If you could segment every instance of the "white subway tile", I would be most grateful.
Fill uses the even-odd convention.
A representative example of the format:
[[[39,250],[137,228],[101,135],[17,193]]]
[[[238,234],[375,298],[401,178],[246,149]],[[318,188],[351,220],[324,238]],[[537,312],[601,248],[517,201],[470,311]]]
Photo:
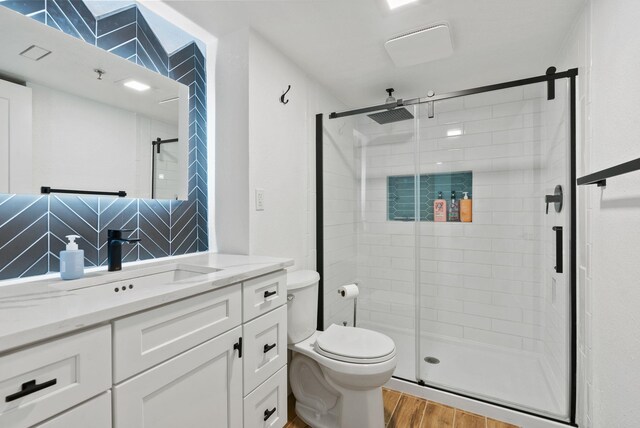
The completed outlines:
[[[507,307],[475,302],[464,302],[464,312],[470,314],[492,318],[514,321],[522,321],[523,315],[522,316],[523,311],[521,308]]]
[[[477,264],[473,263],[440,262],[438,262],[438,272],[454,274],[470,275],[473,276],[490,277],[491,273],[492,267],[488,265]]]
[[[535,339],[543,339],[544,334],[544,330],[539,326],[503,320],[498,320],[494,319],[492,322],[492,327],[493,331],[507,334]]]
[[[439,322],[444,323],[465,326],[474,327],[488,330],[491,328],[492,322],[490,318],[489,318],[461,313],[441,311],[438,311],[437,316]]]
[[[467,339],[478,342],[516,349],[522,349],[522,339],[521,337],[484,330],[470,327],[464,327],[464,338]]]
[[[433,334],[451,337],[463,338],[463,328],[462,326],[422,319],[421,322],[421,331],[426,332]]]

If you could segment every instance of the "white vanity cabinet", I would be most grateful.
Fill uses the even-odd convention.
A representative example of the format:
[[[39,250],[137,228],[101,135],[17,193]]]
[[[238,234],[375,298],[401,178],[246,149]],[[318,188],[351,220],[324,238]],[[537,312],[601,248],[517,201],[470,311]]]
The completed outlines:
[[[107,321],[101,325],[0,355],[0,393],[5,399],[0,401],[0,428],[171,428],[179,427],[200,428],[282,428],[287,422],[287,344],[286,271],[280,270],[275,272],[187,297]]]

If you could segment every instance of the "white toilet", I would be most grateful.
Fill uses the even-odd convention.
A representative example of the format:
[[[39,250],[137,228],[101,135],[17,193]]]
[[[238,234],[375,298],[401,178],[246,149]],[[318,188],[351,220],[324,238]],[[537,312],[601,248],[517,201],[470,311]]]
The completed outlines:
[[[313,428],[384,428],[384,413],[381,387],[389,380],[396,366],[396,350],[394,342],[388,337],[380,333],[365,329],[332,325],[324,331],[316,331],[318,286],[319,275],[316,271],[294,271],[288,274],[288,348],[293,351],[289,374],[290,384],[296,400],[296,413],[305,422]]]

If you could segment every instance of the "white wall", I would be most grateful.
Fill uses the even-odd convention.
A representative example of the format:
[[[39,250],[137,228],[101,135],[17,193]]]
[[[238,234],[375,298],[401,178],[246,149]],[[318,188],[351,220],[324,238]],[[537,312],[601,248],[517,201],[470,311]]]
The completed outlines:
[[[310,176],[309,154],[315,142],[308,139],[307,127],[315,125],[308,109],[309,94],[307,84],[308,78],[299,68],[253,31],[250,34],[249,49],[249,180],[250,206],[250,254],[290,257],[295,259],[296,268],[315,267],[315,261],[309,260],[308,223]],[[264,190],[264,211],[256,211],[254,191],[259,188]],[[289,85],[293,88],[287,93],[288,105],[280,103],[279,98]]]
[[[578,421],[581,427],[640,427],[640,410],[636,404],[640,395],[640,365],[637,360],[640,350],[640,341],[637,331],[640,321],[640,300],[638,252],[640,237],[640,178],[636,172],[608,180],[606,188],[580,187],[578,195],[578,322]],[[640,109],[637,93],[640,58],[630,53],[640,50],[640,33],[637,23],[640,18],[640,3],[626,0],[590,0],[560,52],[558,64],[562,66],[580,67],[578,108],[579,124],[578,176],[597,171],[639,157]]]
[[[215,176],[215,193],[210,195],[210,211],[215,211],[215,226],[209,235],[215,235],[217,250],[222,253],[248,254],[250,237],[249,218],[249,143],[249,88],[248,49],[249,35],[247,31],[238,31],[219,40],[216,60],[215,79],[215,108],[216,112],[215,145],[215,165],[210,164],[209,174]],[[213,87],[210,75],[209,88]]]
[[[217,92],[216,197],[216,229],[219,251],[294,258],[294,269],[315,269],[315,113],[337,110],[343,106],[315,81],[258,34],[248,28],[220,38],[217,62]],[[264,211],[257,211],[255,205],[255,192],[256,188],[264,190]],[[293,87],[286,96],[290,103],[283,105],[278,100],[289,84]]]

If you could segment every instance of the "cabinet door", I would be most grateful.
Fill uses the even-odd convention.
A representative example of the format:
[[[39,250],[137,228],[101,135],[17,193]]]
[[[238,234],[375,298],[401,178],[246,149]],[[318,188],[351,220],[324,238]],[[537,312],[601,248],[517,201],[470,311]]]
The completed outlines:
[[[119,385],[114,388],[114,428],[173,428],[177,427],[206,428],[242,427],[242,361],[234,347],[241,335],[241,326],[207,342],[206,342]]]

